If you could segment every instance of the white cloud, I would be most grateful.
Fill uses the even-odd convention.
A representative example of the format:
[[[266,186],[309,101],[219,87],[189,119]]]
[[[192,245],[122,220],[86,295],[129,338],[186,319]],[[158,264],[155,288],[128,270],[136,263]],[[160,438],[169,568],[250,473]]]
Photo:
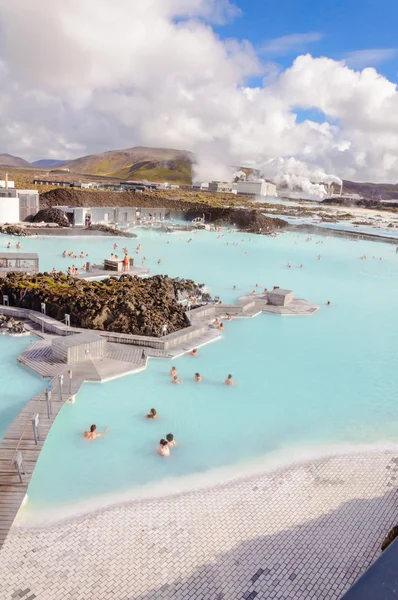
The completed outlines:
[[[353,68],[361,68],[373,66],[384,63],[397,55],[398,50],[395,48],[386,48],[380,49],[371,49],[359,50],[348,53],[344,59],[344,63]]]
[[[324,36],[318,32],[310,32],[306,33],[297,33],[284,36],[270,40],[263,45],[261,49],[263,53],[277,55],[279,56],[293,52],[298,52],[305,51],[310,43],[319,42]]]
[[[382,181],[396,181],[398,161],[398,96],[396,86],[371,68],[356,72],[343,62],[306,55],[300,56],[283,72],[275,63],[263,62],[249,42],[236,40],[222,41],[213,30],[209,20],[231,18],[232,3],[215,0],[147,0],[143,2],[100,0],[72,0],[56,3],[40,0],[27,3],[23,0],[0,0],[0,26],[3,33],[0,58],[0,124],[2,132],[2,151],[20,155],[30,160],[46,157],[63,158],[142,144],[191,150],[197,154],[199,176],[206,178],[227,178],[230,165],[279,167],[278,175],[286,175],[287,166],[296,177],[311,177],[319,184],[319,173],[334,173],[343,178]],[[325,122],[297,121],[296,112],[313,109],[325,115]]]

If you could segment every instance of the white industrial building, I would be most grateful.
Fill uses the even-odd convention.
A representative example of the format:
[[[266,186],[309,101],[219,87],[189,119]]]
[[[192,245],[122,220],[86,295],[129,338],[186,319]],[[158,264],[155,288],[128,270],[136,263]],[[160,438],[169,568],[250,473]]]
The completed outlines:
[[[39,210],[39,194],[37,190],[28,190],[6,187],[0,187],[0,223],[17,223],[26,219],[28,216],[36,214]]]
[[[257,181],[238,181],[236,185],[237,185],[237,194],[248,194],[264,196],[277,196],[276,185],[270,182],[263,180]]]
[[[211,192],[232,193],[236,194],[238,192],[235,188],[235,184],[233,184],[228,182],[224,182],[212,181],[214,182],[210,182],[208,186],[208,190]]]
[[[72,223],[77,227],[81,226],[83,227],[90,223],[93,224],[117,224],[120,226],[134,225],[140,222],[147,222],[164,220],[166,211],[165,209],[161,208],[121,207],[80,207],[59,206],[55,207],[72,215]]]
[[[194,181],[192,184],[192,189],[208,190],[209,188],[209,183],[207,182]]]
[[[8,180],[7,175],[5,179],[0,179],[0,188],[14,188],[15,186],[15,182],[11,180]]]

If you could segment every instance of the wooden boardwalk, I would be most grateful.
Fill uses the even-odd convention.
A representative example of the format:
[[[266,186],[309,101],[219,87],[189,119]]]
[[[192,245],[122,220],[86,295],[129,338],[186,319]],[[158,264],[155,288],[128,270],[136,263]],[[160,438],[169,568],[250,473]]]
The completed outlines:
[[[60,401],[58,396],[59,392],[58,378],[53,381],[53,389],[51,397],[51,414],[49,419],[47,411],[46,393],[44,392],[35,397],[23,408],[6,433],[0,444],[0,549],[24,500],[34,470],[42,448],[53,423],[64,403],[72,395],[76,394],[84,380],[78,368],[72,379],[71,395],[69,392],[69,378],[64,377],[62,388],[62,400]],[[24,472],[21,483],[14,463],[14,459],[18,451],[22,454]],[[32,422],[32,414],[39,414],[39,423],[38,428],[39,438],[35,444]]]

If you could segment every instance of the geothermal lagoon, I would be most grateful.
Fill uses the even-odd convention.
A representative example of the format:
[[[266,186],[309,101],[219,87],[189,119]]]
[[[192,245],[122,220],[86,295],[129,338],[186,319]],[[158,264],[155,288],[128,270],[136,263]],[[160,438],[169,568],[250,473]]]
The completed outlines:
[[[312,236],[288,232],[274,238],[230,232],[210,232],[163,234],[136,228],[138,239],[105,238],[23,238],[23,251],[40,253],[40,270],[66,269],[72,261],[61,257],[63,250],[88,253],[91,262],[99,262],[113,251],[113,243],[128,247],[132,256],[138,242],[143,246],[138,261],[144,256],[151,272],[190,278],[206,284],[211,294],[228,303],[256,289],[278,285],[320,306],[320,310],[312,317],[284,317],[262,314],[252,319],[236,319],[226,323],[222,339],[200,348],[196,357],[186,355],[174,360],[150,359],[146,371],[102,384],[84,384],[74,404],[66,404],[51,429],[28,490],[29,501],[19,514],[25,524],[77,513],[131,498],[168,494],[230,480],[306,459],[392,443],[398,441],[398,408],[395,401],[394,354],[398,338],[395,299],[398,293],[398,257],[393,244],[320,236]],[[179,444],[164,461],[155,452],[159,439],[171,431]],[[44,385],[42,381],[29,374],[34,384],[20,390],[14,404],[15,411]],[[88,444],[81,433],[95,422],[99,429],[110,428],[107,436]],[[170,385],[170,366],[175,365],[183,385]],[[222,384],[229,372],[238,384],[231,389]],[[154,422],[143,417],[154,406],[160,417]],[[203,382],[195,383],[194,372],[200,372]],[[20,343],[19,339],[8,341],[13,350]]]

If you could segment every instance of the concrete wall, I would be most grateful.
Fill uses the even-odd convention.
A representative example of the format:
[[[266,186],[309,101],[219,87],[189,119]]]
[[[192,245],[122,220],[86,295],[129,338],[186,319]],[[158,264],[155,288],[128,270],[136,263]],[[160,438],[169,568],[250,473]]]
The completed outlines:
[[[163,220],[165,218],[166,210],[161,208],[120,207],[74,207],[58,206],[59,209],[74,215],[74,224],[79,227],[85,225],[85,219],[86,215],[91,215],[92,223],[99,223],[104,224],[117,222],[119,225],[136,224],[137,221]]]
[[[105,338],[84,342],[71,346],[66,345],[61,337],[52,341],[52,356],[56,359],[66,363],[73,364],[96,358],[101,358],[105,356],[107,351],[106,349],[107,341]]]
[[[277,196],[277,189],[275,184],[268,182],[266,184],[266,195],[269,196]]]
[[[237,190],[239,194],[252,194],[264,196],[277,196],[276,185],[272,183],[264,181],[263,182],[247,181],[237,181]]]
[[[242,181],[237,181],[237,192],[240,194],[249,194],[262,195],[266,195],[267,186],[266,182]]]
[[[22,191],[18,192],[19,202],[19,215],[20,221],[24,221],[28,216],[35,215],[39,210],[39,196],[38,192],[34,193],[29,191]]]
[[[268,291],[268,302],[270,305],[277,306],[285,306],[289,304],[293,299],[293,292],[289,292],[283,295],[284,294],[273,293],[272,291]]]
[[[0,197],[0,223],[18,223],[20,218],[19,213],[19,199],[16,197]]]

